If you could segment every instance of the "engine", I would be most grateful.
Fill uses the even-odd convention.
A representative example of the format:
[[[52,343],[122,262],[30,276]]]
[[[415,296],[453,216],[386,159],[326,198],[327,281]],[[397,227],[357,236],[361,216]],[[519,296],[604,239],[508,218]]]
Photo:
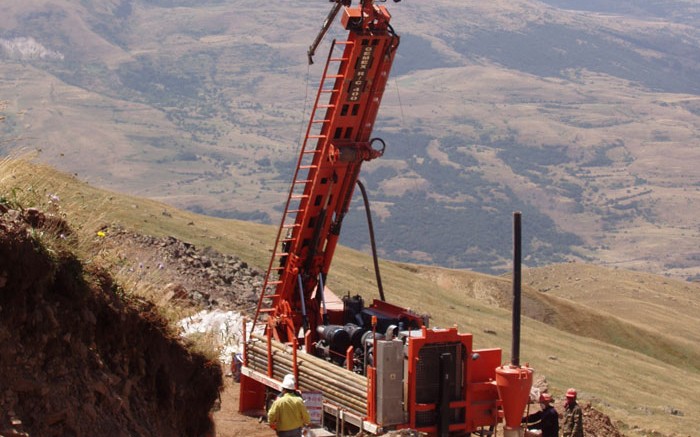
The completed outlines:
[[[358,295],[343,297],[343,324],[331,324],[319,326],[317,330],[319,340],[315,346],[315,355],[329,361],[352,370],[358,374],[365,375],[367,366],[374,366],[374,349],[376,341],[398,339],[403,340],[410,335],[410,331],[427,325],[427,317],[421,318],[415,315],[403,312],[395,312],[389,311],[385,308],[365,307],[363,298]]]

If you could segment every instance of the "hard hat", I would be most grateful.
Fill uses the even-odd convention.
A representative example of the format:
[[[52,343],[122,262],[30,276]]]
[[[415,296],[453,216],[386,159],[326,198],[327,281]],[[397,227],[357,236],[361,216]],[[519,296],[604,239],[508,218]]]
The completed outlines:
[[[282,383],[281,386],[283,389],[291,390],[295,390],[295,379],[293,375],[291,374],[286,374],[284,378]]]
[[[566,395],[567,398],[575,398],[577,397],[577,393],[575,389],[573,388],[571,388],[567,390]]]
[[[552,401],[552,396],[548,393],[543,393],[540,395],[539,402],[542,403],[551,403]]]

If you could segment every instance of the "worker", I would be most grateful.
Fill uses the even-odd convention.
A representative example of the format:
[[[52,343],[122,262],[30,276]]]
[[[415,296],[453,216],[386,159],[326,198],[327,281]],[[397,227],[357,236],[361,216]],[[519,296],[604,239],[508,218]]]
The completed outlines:
[[[584,437],[583,424],[583,416],[581,408],[577,402],[577,391],[573,388],[569,388],[566,393],[566,401],[564,414],[563,431],[563,437]]]
[[[291,374],[287,374],[283,379],[282,386],[282,393],[273,403],[268,413],[268,421],[270,426],[276,430],[277,436],[282,437],[302,437],[302,429],[310,424],[310,416],[302,398],[295,393],[295,377]]]
[[[536,431],[529,434],[544,437],[559,437],[559,417],[558,413],[552,404],[553,400],[551,395],[548,393],[542,393],[539,398],[540,410],[526,417],[526,423],[529,431]]]

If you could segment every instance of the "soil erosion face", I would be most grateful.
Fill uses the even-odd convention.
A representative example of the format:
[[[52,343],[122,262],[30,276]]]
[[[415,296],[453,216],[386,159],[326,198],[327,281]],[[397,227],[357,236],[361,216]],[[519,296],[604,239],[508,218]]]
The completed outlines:
[[[175,334],[167,331],[165,323],[151,304],[122,296],[108,274],[96,269],[88,271],[69,250],[60,250],[61,244],[42,244],[49,239],[71,239],[70,232],[64,222],[34,210],[19,212],[0,205],[0,413],[0,434],[13,429],[26,432],[31,436],[203,436],[212,426],[209,412],[217,399],[222,380],[220,365],[185,349]]]

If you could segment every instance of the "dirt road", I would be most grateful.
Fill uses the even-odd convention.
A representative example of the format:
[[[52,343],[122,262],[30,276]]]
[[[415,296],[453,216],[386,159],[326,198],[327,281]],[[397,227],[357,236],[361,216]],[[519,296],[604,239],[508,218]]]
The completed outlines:
[[[264,423],[259,423],[257,418],[245,416],[238,413],[238,408],[240,392],[240,384],[233,382],[232,377],[225,377],[225,387],[221,394],[221,409],[213,414],[216,425],[217,437],[276,437],[275,432]]]

